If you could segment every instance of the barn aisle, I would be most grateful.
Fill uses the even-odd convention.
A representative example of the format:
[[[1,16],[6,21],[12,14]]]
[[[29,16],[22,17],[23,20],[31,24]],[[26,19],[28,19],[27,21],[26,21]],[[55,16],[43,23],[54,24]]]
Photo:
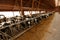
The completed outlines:
[[[45,40],[60,40],[60,13],[56,12],[54,18],[50,24],[50,28],[49,28],[47,33],[45,35]]]

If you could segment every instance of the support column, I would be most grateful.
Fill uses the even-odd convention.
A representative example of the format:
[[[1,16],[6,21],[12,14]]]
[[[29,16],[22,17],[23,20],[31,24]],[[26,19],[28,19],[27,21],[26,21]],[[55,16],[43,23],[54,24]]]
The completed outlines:
[[[20,15],[23,16],[24,16],[24,10],[21,10],[21,11]]]
[[[47,13],[47,11],[44,12]]]
[[[38,12],[41,13],[41,11]]]
[[[21,0],[21,12],[20,15],[23,16],[24,16],[24,11],[22,7],[23,7],[23,3],[22,2],[24,0]]]

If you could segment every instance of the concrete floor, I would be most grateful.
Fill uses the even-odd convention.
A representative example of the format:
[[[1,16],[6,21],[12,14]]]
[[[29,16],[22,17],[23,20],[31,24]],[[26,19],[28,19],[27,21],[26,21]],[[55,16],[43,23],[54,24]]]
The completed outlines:
[[[56,13],[48,18],[41,21],[41,23],[39,23],[39,24],[34,26],[33,28],[26,32],[22,35],[16,39],[14,40],[60,40],[60,14],[56,12]]]

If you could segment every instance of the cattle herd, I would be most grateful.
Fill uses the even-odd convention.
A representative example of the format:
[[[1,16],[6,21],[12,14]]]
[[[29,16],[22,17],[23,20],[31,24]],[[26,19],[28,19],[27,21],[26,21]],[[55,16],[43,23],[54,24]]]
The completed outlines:
[[[33,25],[36,25],[41,22],[41,20],[45,19],[52,15],[54,13],[52,12],[48,13],[44,13],[46,14],[42,13],[35,15],[31,15],[33,16],[26,15],[22,17],[23,16],[17,16],[9,18],[7,18],[3,15],[0,15],[1,16],[3,16],[2,20],[0,17],[0,40],[12,40],[17,37],[19,36],[31,28],[32,28]]]

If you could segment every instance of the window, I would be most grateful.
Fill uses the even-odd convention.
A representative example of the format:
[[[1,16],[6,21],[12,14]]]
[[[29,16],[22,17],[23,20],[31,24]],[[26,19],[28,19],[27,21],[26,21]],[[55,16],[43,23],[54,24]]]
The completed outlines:
[[[19,11],[13,11],[15,12],[11,11],[7,11],[3,12],[0,12],[0,15],[3,15],[8,18],[10,17],[17,16],[15,15],[20,16]]]
[[[32,15],[33,14],[39,13],[39,11],[32,11]],[[28,11],[23,12],[26,14],[24,15],[27,15],[31,12]]]

